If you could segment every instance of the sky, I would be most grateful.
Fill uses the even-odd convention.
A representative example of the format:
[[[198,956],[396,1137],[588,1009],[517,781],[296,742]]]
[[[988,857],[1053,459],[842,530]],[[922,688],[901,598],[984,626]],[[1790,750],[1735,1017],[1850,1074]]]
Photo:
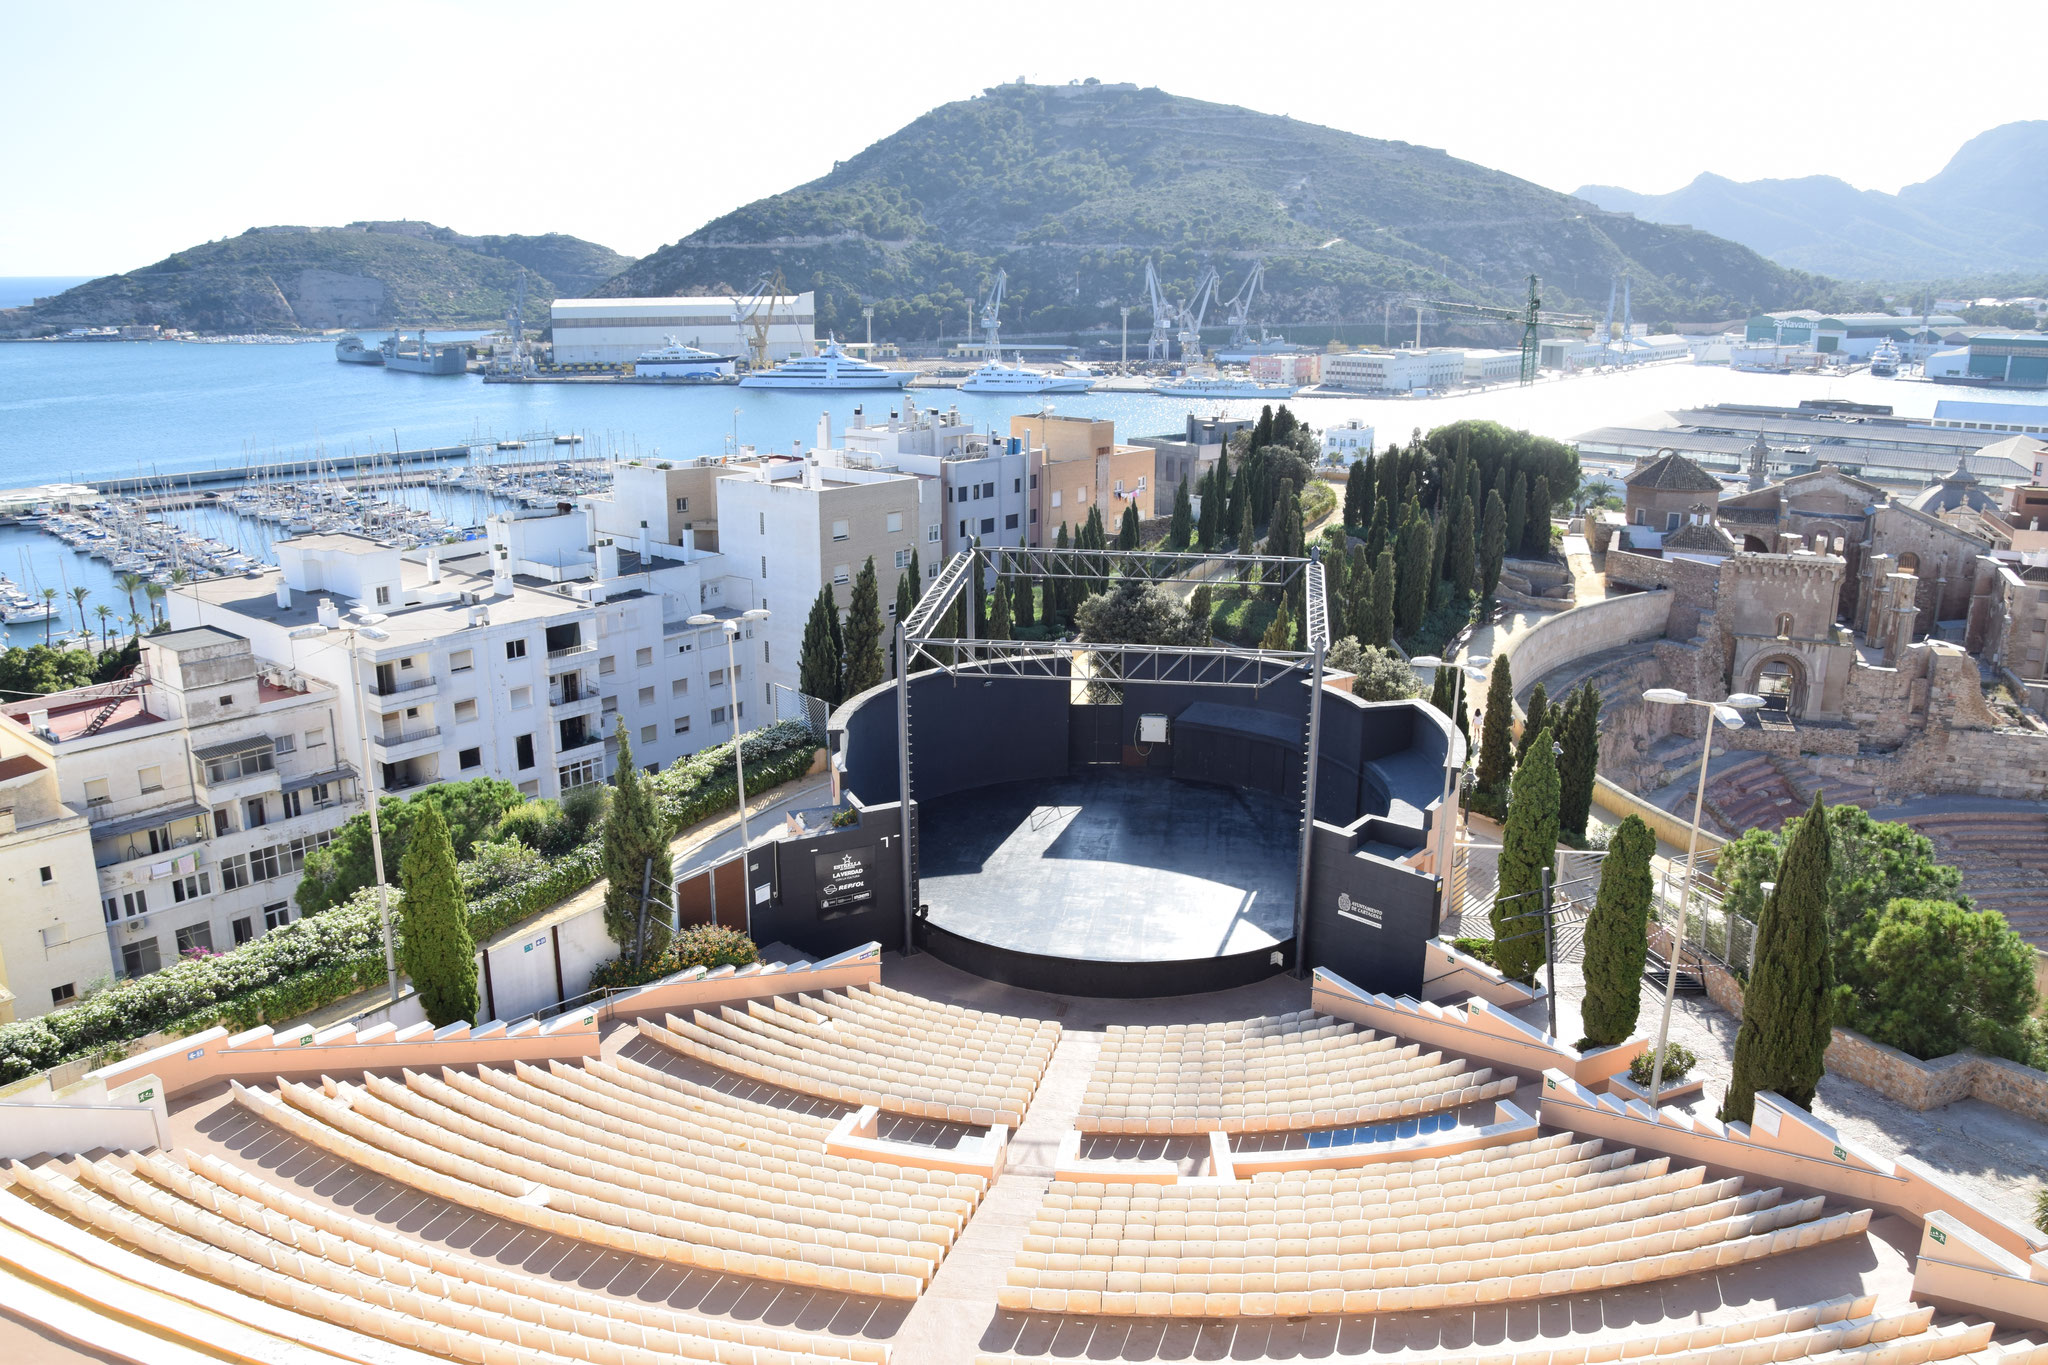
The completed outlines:
[[[933,107],[1012,79],[1124,81],[1430,147],[1567,192],[1589,182],[1666,192],[1709,170],[1737,179],[1827,174],[1886,192],[1933,175],[1968,137],[2004,122],[2048,116],[2048,86],[1991,58],[2043,50],[2048,6],[2003,6],[1996,31],[1942,20],[1940,7],[1869,0],[1847,8],[1721,0],[1711,3],[1392,4],[1331,0],[1269,12],[1241,3],[1039,5],[810,2],[605,6],[362,0],[320,4],[0,3],[9,92],[0,130],[0,275],[89,275],[131,270],[184,247],[262,224],[337,224],[361,218],[422,218],[470,233],[563,231],[641,256],[735,207],[812,179]]]

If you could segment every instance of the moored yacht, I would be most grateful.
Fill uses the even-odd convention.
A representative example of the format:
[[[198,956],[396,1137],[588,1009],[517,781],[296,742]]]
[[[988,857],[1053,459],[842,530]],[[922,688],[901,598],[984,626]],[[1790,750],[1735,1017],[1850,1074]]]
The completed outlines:
[[[1262,384],[1248,378],[1235,378],[1213,373],[1184,375],[1155,385],[1152,392],[1165,396],[1203,398],[1288,398],[1296,392],[1295,387],[1281,384]]]
[[[767,370],[751,373],[740,380],[740,387],[808,389],[904,389],[914,376],[913,371],[890,371],[849,355],[832,338],[818,355],[792,358]]]
[[[964,392],[1002,394],[1027,394],[1084,392],[1093,387],[1094,378],[1084,373],[1060,373],[1046,372],[992,360],[974,371],[959,387]]]
[[[674,336],[668,336],[666,346],[640,354],[634,362],[634,377],[645,379],[712,379],[733,375],[736,357],[720,355],[678,342]]]

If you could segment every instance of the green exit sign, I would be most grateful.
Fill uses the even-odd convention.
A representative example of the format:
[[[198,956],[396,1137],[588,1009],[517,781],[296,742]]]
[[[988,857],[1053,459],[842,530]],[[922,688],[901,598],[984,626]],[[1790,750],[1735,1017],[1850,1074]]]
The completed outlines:
[[[1937,1244],[1945,1245],[1948,1239],[1945,1232],[1941,1229],[1937,1227],[1931,1227],[1929,1230],[1930,1235]]]

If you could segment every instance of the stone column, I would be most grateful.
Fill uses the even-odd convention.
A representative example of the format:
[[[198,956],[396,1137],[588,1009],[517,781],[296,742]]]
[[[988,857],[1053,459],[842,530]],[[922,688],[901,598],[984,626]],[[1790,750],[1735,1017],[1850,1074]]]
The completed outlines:
[[[1914,575],[1894,573],[1887,576],[1887,596],[1890,602],[1891,628],[1884,641],[1884,661],[1887,666],[1897,666],[1912,641],[1915,620],[1918,614],[1917,592],[1918,580]]]
[[[1888,618],[1888,585],[1896,560],[1894,556],[1883,554],[1871,554],[1866,559],[1864,569],[1863,611],[1859,630],[1867,645],[1883,646]]]

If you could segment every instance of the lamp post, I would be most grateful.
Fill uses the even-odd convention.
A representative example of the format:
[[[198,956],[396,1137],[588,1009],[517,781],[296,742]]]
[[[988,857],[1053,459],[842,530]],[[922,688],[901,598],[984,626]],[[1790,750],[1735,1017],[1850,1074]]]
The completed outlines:
[[[764,608],[754,608],[741,613],[739,617],[721,620],[707,613],[699,613],[687,618],[689,624],[696,626],[722,625],[729,653],[727,676],[735,762],[738,817],[741,840],[743,902],[747,930],[751,935],[751,915],[753,896],[750,881],[749,855],[750,843],[745,806],[744,770],[741,749],[739,681],[736,665],[735,642],[740,630],[740,622],[767,620],[771,614]]]
[[[1668,1043],[1668,1033],[1674,1005],[1679,962],[1694,879],[1708,765],[1715,722],[1731,728],[1739,728],[1745,723],[1741,712],[1763,706],[1763,699],[1755,694],[1737,693],[1720,702],[1692,698],[1683,690],[1672,688],[1651,688],[1642,693],[1644,700],[1661,705],[1690,705],[1707,709],[1709,716],[1704,728],[1704,739],[1676,931],[1671,944],[1665,994],[1654,1061],[1649,1102],[1653,1110],[1657,1107]]]
[[[376,884],[377,904],[390,1000],[394,1008],[400,994],[389,910],[389,889],[384,873],[376,771],[370,748],[368,719],[369,709],[360,675],[360,662],[356,646],[357,634],[378,641],[389,637],[376,623],[386,618],[380,614],[368,614],[361,625],[334,627],[313,623],[287,632],[291,640],[318,638],[334,632],[346,635],[350,691],[357,710],[363,786],[369,819]]]
[[[1438,862],[1442,894],[1438,926],[1439,932],[1450,913],[1454,894],[1456,819],[1454,803],[1469,753],[1460,753],[1455,764],[1452,760],[1453,745],[1447,744],[1443,795],[1440,807]],[[1463,663],[1455,665],[1454,686],[1449,719],[1454,731],[1465,679],[1469,675],[1475,682],[1483,677],[1492,660],[1490,656],[1469,656]],[[1434,669],[1444,666],[1446,661],[1438,655],[1413,656],[1409,661],[1412,667]]]

